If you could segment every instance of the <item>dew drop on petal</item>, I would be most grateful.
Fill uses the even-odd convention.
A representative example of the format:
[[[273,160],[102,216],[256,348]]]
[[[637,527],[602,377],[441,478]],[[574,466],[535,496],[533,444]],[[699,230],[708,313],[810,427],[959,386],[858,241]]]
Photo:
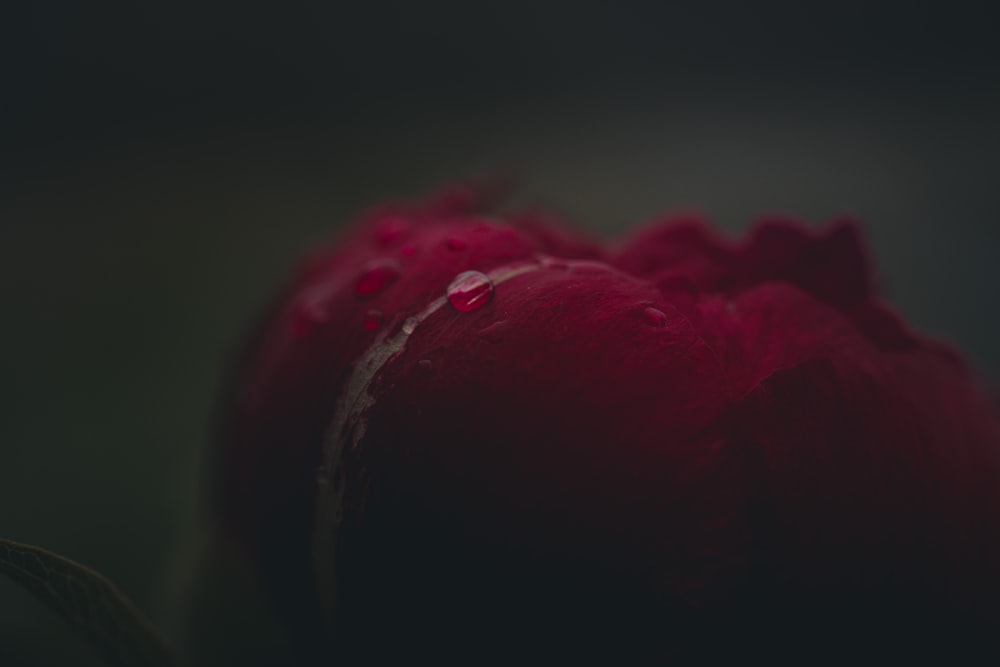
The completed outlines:
[[[463,250],[467,248],[467,243],[464,239],[457,237],[450,237],[446,242],[447,248],[453,251],[459,251]]]
[[[377,294],[400,277],[400,271],[398,265],[390,261],[377,261],[366,266],[358,279],[355,289],[356,295],[360,297],[370,297]]]
[[[492,298],[494,291],[494,286],[489,277],[479,271],[467,271],[458,275],[447,288],[447,298],[451,305],[460,312],[471,312],[477,310],[487,304]]]
[[[363,325],[366,330],[373,331],[377,330],[381,326],[384,319],[383,312],[376,310],[371,310],[366,313],[363,320]]]
[[[660,328],[666,326],[667,322],[667,316],[662,311],[652,307],[647,307],[643,313],[643,318],[645,323],[650,326]]]
[[[415,255],[417,251],[416,245],[412,244],[405,244],[400,250],[400,254],[405,257],[411,257]]]
[[[419,322],[418,318],[414,317],[409,317],[404,321],[402,326],[402,330],[404,334],[408,335],[412,334],[415,330]]]
[[[428,359],[423,359],[418,362],[418,366],[425,371],[432,371],[433,367],[432,361]]]

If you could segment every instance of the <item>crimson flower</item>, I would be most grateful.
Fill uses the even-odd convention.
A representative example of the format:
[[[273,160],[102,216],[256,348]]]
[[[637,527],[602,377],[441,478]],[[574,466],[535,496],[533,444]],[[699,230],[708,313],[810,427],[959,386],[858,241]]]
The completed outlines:
[[[277,608],[302,637],[344,658],[464,656],[472,665],[491,656],[871,657],[980,650],[1000,624],[1000,430],[990,403],[955,350],[912,331],[877,295],[858,229],[847,219],[817,229],[778,219],[761,220],[742,241],[723,239],[695,216],[658,222],[609,247],[581,237],[541,213],[487,215],[474,193],[457,188],[422,204],[375,209],[341,239],[308,257],[258,329],[236,376],[212,484],[219,524],[259,565]]]

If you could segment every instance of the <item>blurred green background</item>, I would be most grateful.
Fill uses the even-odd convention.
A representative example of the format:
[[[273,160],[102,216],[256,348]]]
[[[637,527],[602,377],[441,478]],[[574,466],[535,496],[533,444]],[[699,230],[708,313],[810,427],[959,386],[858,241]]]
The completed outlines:
[[[194,531],[214,405],[228,360],[247,325],[301,253],[373,202],[418,196],[442,184],[503,169],[518,178],[520,200],[550,205],[595,233],[611,236],[671,209],[701,209],[729,230],[742,229],[761,212],[785,212],[817,224],[848,211],[864,220],[888,296],[920,329],[958,342],[991,385],[1000,380],[1000,319],[997,308],[1000,195],[1000,98],[989,18],[919,4],[810,7],[582,2],[571,4],[491,3],[201,3],[155,0],[142,3],[37,3],[4,10],[0,123],[0,536],[53,549],[105,573],[150,614],[160,618],[178,590],[186,542]],[[79,638],[14,585],[0,580],[0,665],[100,664]]]

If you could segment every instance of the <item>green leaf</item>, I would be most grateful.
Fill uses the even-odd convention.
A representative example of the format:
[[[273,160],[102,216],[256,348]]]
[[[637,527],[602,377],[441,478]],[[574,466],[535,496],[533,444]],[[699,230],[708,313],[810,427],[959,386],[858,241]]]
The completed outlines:
[[[172,652],[155,628],[121,592],[104,576],[84,566],[37,547],[20,544],[0,538],[0,570],[83,632],[97,649],[104,653],[111,664],[125,666],[147,665],[153,667],[177,665],[177,661]]]

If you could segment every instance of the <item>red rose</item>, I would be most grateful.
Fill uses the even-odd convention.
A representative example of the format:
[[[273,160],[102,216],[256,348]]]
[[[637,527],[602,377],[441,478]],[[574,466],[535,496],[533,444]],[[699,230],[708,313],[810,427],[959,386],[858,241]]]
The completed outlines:
[[[332,628],[331,656],[465,657],[472,665],[499,652],[522,656],[541,649],[561,658],[610,651],[621,654],[773,657],[866,656],[966,650],[1000,629],[1000,430],[989,403],[954,350],[911,331],[877,296],[856,227],[846,220],[818,230],[779,220],[763,220],[739,243],[721,239],[696,217],[651,225],[611,248],[580,238],[539,215],[484,216],[473,194],[459,189],[421,205],[376,210],[354,231],[306,261],[257,333],[238,377],[215,478],[216,506],[224,529],[257,558],[278,606],[304,638]]]

